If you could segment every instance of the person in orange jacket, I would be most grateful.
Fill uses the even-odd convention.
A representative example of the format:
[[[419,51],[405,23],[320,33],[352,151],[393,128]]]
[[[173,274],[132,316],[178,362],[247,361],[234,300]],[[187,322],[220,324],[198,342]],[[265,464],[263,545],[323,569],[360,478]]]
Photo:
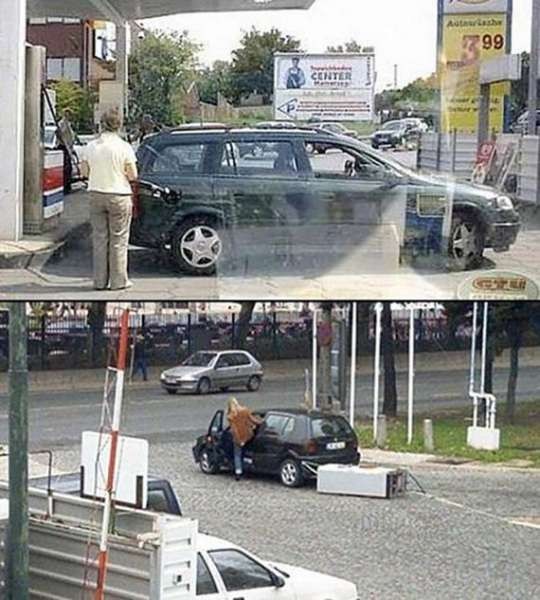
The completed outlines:
[[[254,415],[250,409],[239,404],[236,398],[231,398],[228,403],[227,408],[227,417],[231,430],[234,446],[234,459],[235,477],[238,482],[243,474],[243,452],[246,445],[254,436],[256,427],[262,423],[262,420]]]

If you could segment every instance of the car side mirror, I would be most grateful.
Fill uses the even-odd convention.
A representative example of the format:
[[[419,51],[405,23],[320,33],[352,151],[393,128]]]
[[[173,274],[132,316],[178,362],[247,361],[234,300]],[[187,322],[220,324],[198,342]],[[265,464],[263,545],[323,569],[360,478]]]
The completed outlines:
[[[273,586],[277,588],[281,588],[285,586],[285,580],[281,577],[275,573],[271,573]]]

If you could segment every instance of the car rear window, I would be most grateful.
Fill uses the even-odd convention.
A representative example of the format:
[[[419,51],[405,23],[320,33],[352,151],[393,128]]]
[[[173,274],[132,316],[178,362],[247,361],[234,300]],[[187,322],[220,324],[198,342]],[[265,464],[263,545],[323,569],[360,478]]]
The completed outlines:
[[[312,437],[315,438],[350,436],[353,432],[348,422],[343,417],[335,416],[328,416],[322,417],[311,417],[311,423]]]
[[[194,175],[203,173],[206,151],[209,144],[193,143],[177,143],[157,147],[149,145],[142,146],[138,154],[138,158],[141,174]]]

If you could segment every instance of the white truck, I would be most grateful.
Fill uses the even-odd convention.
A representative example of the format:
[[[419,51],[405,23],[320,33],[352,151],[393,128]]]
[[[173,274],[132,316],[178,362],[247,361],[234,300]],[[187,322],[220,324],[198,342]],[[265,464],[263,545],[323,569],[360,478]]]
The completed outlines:
[[[114,530],[109,539],[109,557],[106,591],[106,600],[357,600],[358,594],[354,584],[344,580],[299,568],[263,560],[234,544],[199,532],[197,520],[176,515],[128,508],[117,508],[114,521]],[[73,600],[90,596],[95,588],[98,542],[103,506],[102,502],[32,487],[29,492],[30,529],[29,534],[30,558],[30,599]],[[0,517],[0,535],[4,535],[7,522],[8,483],[0,483],[1,512]],[[0,544],[0,559],[5,565],[5,544]],[[0,593],[4,587],[5,578],[1,577]]]

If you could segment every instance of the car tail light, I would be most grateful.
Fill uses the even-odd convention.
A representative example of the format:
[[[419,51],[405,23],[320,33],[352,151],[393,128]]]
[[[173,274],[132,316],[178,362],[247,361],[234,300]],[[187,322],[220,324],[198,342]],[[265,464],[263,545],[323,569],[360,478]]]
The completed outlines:
[[[140,185],[138,181],[131,182],[132,194],[132,215],[135,220],[139,216],[140,208]]]
[[[307,455],[312,455],[317,454],[318,448],[318,446],[316,440],[312,439],[305,444],[304,448]]]

